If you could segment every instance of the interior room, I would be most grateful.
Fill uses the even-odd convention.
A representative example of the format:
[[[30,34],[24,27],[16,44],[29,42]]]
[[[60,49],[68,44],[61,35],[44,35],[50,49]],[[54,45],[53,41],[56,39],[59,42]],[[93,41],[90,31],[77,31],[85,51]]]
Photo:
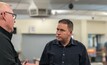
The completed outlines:
[[[16,51],[19,53],[19,57],[21,61],[28,59],[30,63],[35,63],[35,61],[37,61],[36,64],[39,61],[43,50],[46,44],[51,40],[55,39],[56,29],[57,24],[59,20],[65,18],[69,19],[74,23],[73,38],[77,40],[78,40],[84,44],[87,50],[91,63],[91,65],[103,65],[103,55],[104,43],[107,42],[107,4],[107,0],[68,0],[0,0],[2,2],[4,2],[9,3],[14,11],[15,14],[17,14],[17,17],[16,22],[14,26],[14,34],[12,40],[14,46]]]

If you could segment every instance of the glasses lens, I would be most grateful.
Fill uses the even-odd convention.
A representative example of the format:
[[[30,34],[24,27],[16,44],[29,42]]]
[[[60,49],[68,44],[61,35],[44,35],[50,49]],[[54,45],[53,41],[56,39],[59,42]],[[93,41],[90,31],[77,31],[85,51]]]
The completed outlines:
[[[13,19],[16,19],[16,14],[11,14],[13,15]]]
[[[16,14],[8,12],[5,12],[11,14],[13,17],[13,19],[16,19]]]

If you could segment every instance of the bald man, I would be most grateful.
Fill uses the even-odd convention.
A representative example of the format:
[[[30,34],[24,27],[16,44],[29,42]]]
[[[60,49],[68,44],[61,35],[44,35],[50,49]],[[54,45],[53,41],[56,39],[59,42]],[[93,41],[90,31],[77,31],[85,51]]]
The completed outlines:
[[[13,46],[11,40],[12,36],[13,28],[15,22],[16,16],[13,12],[13,11],[9,5],[5,3],[1,2],[0,3],[0,65],[21,65],[21,63],[18,57],[18,55]],[[25,65],[25,63],[22,64]]]

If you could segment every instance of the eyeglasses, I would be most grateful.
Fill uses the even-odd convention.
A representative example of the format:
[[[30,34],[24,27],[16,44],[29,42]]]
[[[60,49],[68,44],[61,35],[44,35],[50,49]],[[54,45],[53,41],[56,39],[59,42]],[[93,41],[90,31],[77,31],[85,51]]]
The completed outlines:
[[[7,12],[4,12],[12,15],[14,20],[15,20],[17,15],[13,13],[5,11]]]

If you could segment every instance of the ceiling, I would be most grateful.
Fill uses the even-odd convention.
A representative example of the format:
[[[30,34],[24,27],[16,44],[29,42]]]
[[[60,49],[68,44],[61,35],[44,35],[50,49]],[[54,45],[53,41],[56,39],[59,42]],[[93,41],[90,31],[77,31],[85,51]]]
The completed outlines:
[[[39,8],[45,8],[53,10],[71,10],[69,11],[74,10],[73,12],[76,11],[76,12],[79,11],[86,11],[84,12],[88,11],[92,11],[90,12],[95,11],[102,11],[106,12],[107,10],[107,0],[0,0],[0,1],[9,3],[12,7],[14,9],[15,13],[20,14],[28,14],[28,12],[27,11],[30,6],[31,6],[32,2]],[[69,4],[72,3],[73,4],[73,8],[71,9],[69,8]]]

